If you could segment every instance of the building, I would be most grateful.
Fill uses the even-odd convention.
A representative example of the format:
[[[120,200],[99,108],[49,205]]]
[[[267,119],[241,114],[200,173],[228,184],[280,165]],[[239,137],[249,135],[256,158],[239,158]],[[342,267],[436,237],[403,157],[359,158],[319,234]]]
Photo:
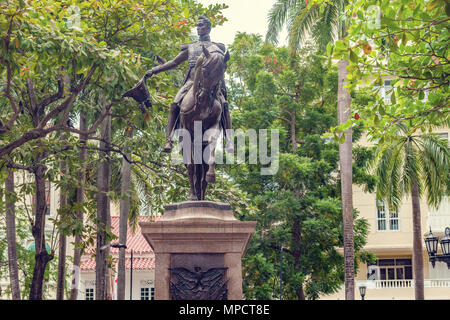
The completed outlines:
[[[132,300],[154,300],[154,282],[155,256],[153,251],[150,246],[141,233],[140,227],[138,225],[134,232],[129,228],[127,233],[126,254],[125,252],[126,278],[125,299],[130,301],[130,294]],[[95,251],[95,247],[89,247],[86,251],[81,260],[80,284],[78,300],[95,300],[95,258],[92,257]],[[110,248],[110,254],[113,258],[113,267],[110,271],[110,283],[112,295],[112,299],[116,299],[116,289],[117,291],[116,280],[117,272],[116,268],[118,260],[119,248]],[[117,237],[119,233],[119,216],[112,216],[111,220],[112,231]],[[139,222],[148,221],[155,221],[152,217],[139,216]],[[130,279],[132,276],[132,283],[130,292]],[[131,261],[131,255],[133,255],[133,259]],[[114,243],[119,242],[116,239]],[[133,268],[131,272],[131,264]]]
[[[376,254],[377,264],[371,265],[361,264],[359,271],[355,278],[355,299],[360,298],[358,287],[366,286],[365,300],[404,300],[415,299],[412,262],[413,244],[412,207],[411,198],[404,198],[398,212],[390,212],[383,202],[377,202],[375,194],[365,192],[361,187],[353,185],[353,206],[359,211],[360,216],[368,220],[370,227],[366,245],[363,250]],[[445,262],[437,262],[434,269],[428,259],[425,243],[423,241],[425,300],[450,299],[450,270]],[[421,202],[421,223],[423,239],[428,235],[430,227],[434,235],[443,238],[445,227],[450,227],[450,199],[446,198],[437,210],[428,207],[423,198]],[[343,286],[338,293],[320,298],[324,300],[336,299],[345,300],[345,293]],[[448,139],[450,135],[450,130],[446,128],[437,130],[434,132]],[[368,141],[363,136],[359,144],[368,145]]]

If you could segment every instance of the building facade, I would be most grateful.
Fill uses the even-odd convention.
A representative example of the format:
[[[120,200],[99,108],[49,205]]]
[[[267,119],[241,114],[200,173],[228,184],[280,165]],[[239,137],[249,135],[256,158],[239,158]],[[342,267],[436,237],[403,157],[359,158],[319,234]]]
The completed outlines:
[[[384,203],[376,200],[375,194],[365,192],[361,187],[353,185],[353,207],[359,211],[360,216],[368,220],[370,227],[366,245],[363,250],[376,254],[377,260],[376,264],[372,265],[361,264],[359,271],[355,278],[355,299],[360,298],[359,287],[366,286],[365,300],[404,300],[415,299],[414,292],[413,255],[413,238],[412,205],[410,197],[403,200],[398,212],[390,212]],[[450,299],[450,270],[445,262],[436,262],[434,269],[428,259],[425,243],[423,242],[425,300],[431,300]],[[437,210],[427,206],[424,198],[421,202],[421,223],[423,239],[428,235],[430,228],[435,236],[442,239],[446,227],[450,227],[450,199],[445,198]],[[320,297],[324,300],[344,300],[346,295],[343,287],[336,294]],[[434,132],[449,140],[450,131],[447,127]],[[368,141],[363,136],[359,144],[368,145]]]
[[[125,284],[125,300],[154,300],[155,266],[155,256],[152,249],[143,236],[139,225],[134,232],[129,228],[127,234],[127,240],[125,254],[125,265],[126,269]],[[87,249],[81,260],[80,271],[79,293],[78,300],[95,300],[95,260],[92,256],[95,250],[92,247]],[[110,248],[110,254],[113,259],[112,267],[109,271],[110,300],[117,300],[117,268],[119,249],[115,248]],[[118,237],[119,231],[119,216],[111,216],[112,233]],[[141,216],[138,222],[149,221],[154,221],[154,218]],[[114,240],[113,243],[118,243],[118,240]]]

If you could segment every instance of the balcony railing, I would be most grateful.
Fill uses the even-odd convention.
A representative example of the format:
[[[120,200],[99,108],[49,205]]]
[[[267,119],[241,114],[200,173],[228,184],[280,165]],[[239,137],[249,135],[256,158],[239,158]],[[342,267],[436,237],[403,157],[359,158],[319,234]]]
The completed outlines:
[[[356,281],[356,287],[365,286],[369,289],[374,289],[397,288],[414,288],[414,280],[365,280],[363,281]],[[441,287],[450,288],[450,279],[428,279],[424,281],[424,287],[431,288],[437,288]]]

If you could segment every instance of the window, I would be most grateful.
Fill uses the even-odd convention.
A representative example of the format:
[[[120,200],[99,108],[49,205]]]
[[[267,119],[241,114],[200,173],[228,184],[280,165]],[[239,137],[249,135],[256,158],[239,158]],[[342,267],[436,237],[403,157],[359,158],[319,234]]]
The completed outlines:
[[[391,80],[386,80],[383,82],[383,86],[376,85],[373,87],[377,90],[379,90],[378,93],[383,99],[385,104],[390,104],[391,102],[391,97],[393,89],[393,88],[391,85]]]
[[[141,300],[149,300],[149,288],[141,288]]]
[[[408,280],[413,279],[411,258],[394,258],[392,259],[378,259],[376,264],[379,268],[380,280]]]
[[[85,293],[85,300],[94,300],[94,288],[86,288]]]
[[[399,217],[398,212],[394,211],[389,211],[384,201],[380,200],[377,200],[377,231],[398,231],[399,229]]]
[[[154,290],[153,286],[152,288],[144,287],[146,288],[141,288],[141,300],[154,300]]]
[[[390,104],[391,102],[392,89],[393,89],[391,85],[391,81],[390,80],[386,80],[385,82],[384,80],[384,93],[383,91],[384,100],[385,104]]]

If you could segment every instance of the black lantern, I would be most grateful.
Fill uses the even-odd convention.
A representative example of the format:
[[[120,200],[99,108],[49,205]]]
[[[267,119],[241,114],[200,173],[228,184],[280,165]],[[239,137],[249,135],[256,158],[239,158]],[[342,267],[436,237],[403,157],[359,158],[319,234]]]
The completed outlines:
[[[364,299],[366,292],[366,286],[359,286],[359,289],[362,300],[364,300]]]
[[[434,262],[439,261],[447,263],[448,268],[450,269],[450,229],[448,226],[445,230],[445,234],[444,238],[440,241],[441,245],[442,254],[437,254],[438,244],[438,238],[433,235],[430,228],[430,233],[425,240],[425,242],[430,261],[434,269],[436,263]]]
[[[450,228],[447,227],[445,230],[445,236],[441,241],[441,248],[444,255],[449,255],[450,253]]]
[[[430,228],[430,232],[428,236],[425,240],[426,248],[429,255],[430,256],[434,256],[437,252],[438,245],[438,241],[437,237],[435,237]]]

